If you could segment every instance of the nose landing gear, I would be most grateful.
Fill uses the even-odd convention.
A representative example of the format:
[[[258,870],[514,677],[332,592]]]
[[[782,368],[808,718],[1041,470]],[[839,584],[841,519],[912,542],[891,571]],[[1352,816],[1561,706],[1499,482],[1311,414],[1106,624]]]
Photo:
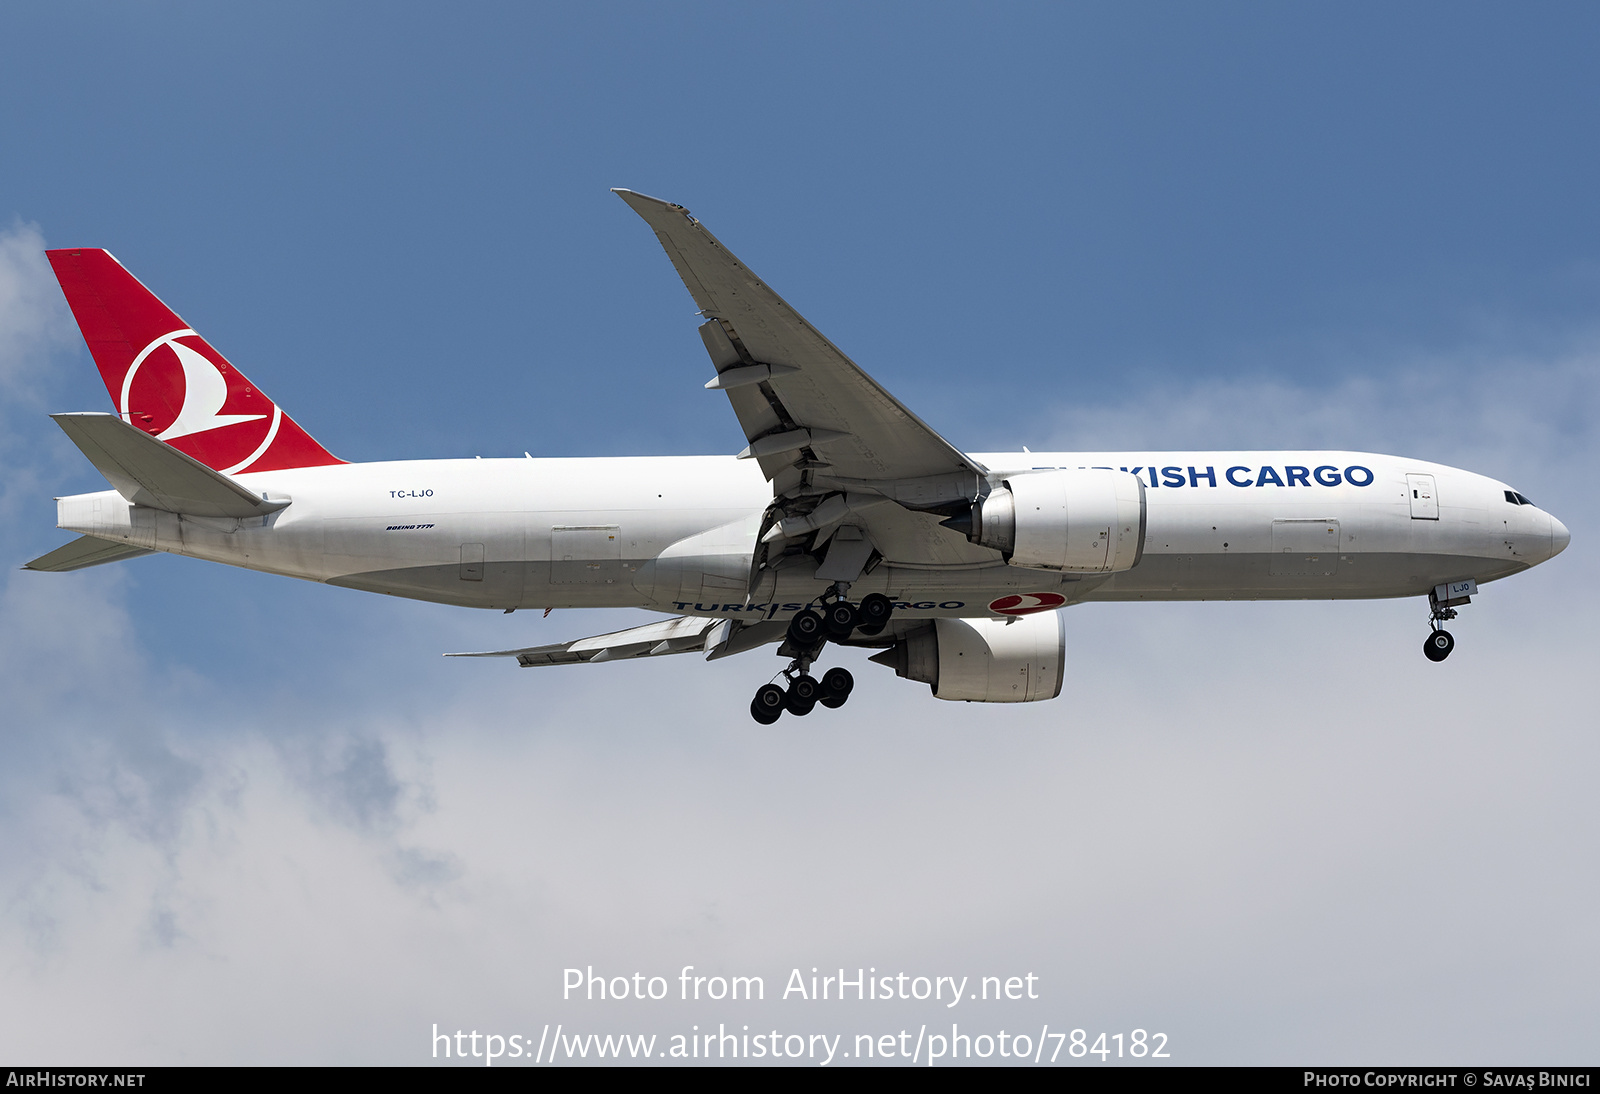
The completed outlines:
[[[1452,635],[1442,627],[1444,623],[1457,618],[1456,605],[1470,603],[1470,595],[1476,592],[1476,581],[1467,581],[1437,586],[1429,593],[1430,615],[1430,632],[1423,645],[1423,652],[1429,660],[1436,663],[1444,661],[1454,649],[1455,641]]]

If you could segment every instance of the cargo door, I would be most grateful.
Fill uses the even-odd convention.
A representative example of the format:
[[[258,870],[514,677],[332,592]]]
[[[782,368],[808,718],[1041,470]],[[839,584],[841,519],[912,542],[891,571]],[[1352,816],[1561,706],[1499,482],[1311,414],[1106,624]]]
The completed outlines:
[[[481,543],[462,543],[460,551],[459,579],[463,581],[476,581],[480,582],[484,580],[485,555],[485,546]]]
[[[1412,519],[1439,520],[1439,511],[1434,476],[1423,474],[1407,474],[1406,479]]]
[[[550,584],[583,584],[592,585],[613,584],[622,577],[620,526],[556,526],[551,529],[552,557],[550,576]]]
[[[1270,569],[1271,576],[1330,577],[1336,573],[1340,555],[1340,526],[1338,520],[1304,519],[1285,519],[1273,521],[1273,550]]]

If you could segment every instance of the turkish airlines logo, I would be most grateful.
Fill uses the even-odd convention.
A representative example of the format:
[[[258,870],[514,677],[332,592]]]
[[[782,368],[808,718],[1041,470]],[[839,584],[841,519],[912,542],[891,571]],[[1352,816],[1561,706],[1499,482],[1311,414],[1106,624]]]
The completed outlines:
[[[119,409],[124,419],[220,472],[235,473],[247,469],[270,447],[281,422],[281,410],[251,388],[191,329],[181,329],[155,339],[137,355],[124,376]],[[243,413],[251,402],[263,409],[263,413]],[[222,413],[229,401],[235,403],[235,413]],[[198,347],[179,340],[192,339]]]
[[[989,603],[989,610],[998,614],[1012,616],[1021,616],[1058,608],[1066,603],[1065,597],[1056,593],[1011,594]]]

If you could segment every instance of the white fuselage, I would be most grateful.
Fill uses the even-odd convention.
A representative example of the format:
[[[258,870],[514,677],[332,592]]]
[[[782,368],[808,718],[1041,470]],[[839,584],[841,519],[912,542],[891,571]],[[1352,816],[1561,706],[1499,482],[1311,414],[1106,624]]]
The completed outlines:
[[[131,505],[112,490],[59,499],[60,527],[132,545],[348,587],[443,603],[486,608],[638,607],[681,614],[766,618],[790,616],[828,586],[804,565],[767,576],[749,598],[750,560],[772,490],[753,461],[708,457],[428,460],[336,465],[235,476],[248,489],[292,498],[292,504],[263,518],[192,518]],[[1145,485],[1148,518],[1143,556],[1134,568],[1112,574],[1067,574],[1016,567],[926,517],[926,534],[959,540],[965,561],[950,566],[898,565],[892,552],[852,586],[852,596],[883,592],[910,616],[985,616],[991,600],[1016,593],[1058,593],[1069,603],[1092,600],[1323,599],[1423,595],[1440,583],[1463,580],[1492,581],[1542,562],[1566,546],[1567,529],[1539,507],[1508,501],[1506,483],[1421,460],[1348,452],[979,453],[993,480],[1046,468],[1110,467],[1133,472]]]

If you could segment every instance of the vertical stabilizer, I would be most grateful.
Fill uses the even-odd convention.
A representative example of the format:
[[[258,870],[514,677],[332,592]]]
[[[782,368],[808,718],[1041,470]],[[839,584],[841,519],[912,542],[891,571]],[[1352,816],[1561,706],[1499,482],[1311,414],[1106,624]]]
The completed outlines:
[[[227,474],[340,463],[211,346],[119,264],[108,251],[97,249],[65,249],[46,252],[117,410],[123,420],[212,469]]]

